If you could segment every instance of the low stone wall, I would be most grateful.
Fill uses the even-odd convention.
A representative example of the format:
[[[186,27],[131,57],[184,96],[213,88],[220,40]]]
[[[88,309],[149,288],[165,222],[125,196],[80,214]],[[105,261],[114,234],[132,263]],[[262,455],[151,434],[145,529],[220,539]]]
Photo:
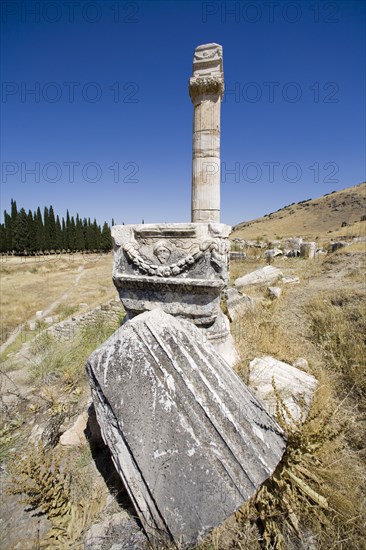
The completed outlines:
[[[124,309],[119,299],[115,298],[104,304],[98,306],[91,310],[75,316],[53,325],[47,328],[47,333],[51,335],[58,340],[72,340],[80,329],[90,323],[97,320],[102,319],[115,325],[124,316]]]

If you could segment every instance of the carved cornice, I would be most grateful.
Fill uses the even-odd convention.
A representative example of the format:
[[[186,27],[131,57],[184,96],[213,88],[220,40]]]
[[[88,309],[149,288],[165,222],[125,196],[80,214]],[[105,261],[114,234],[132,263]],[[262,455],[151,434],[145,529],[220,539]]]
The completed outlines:
[[[210,76],[206,77],[191,77],[189,81],[189,93],[192,101],[196,100],[200,96],[206,94],[213,94],[218,95],[222,99],[224,91],[224,82],[223,78],[217,77],[213,77]]]

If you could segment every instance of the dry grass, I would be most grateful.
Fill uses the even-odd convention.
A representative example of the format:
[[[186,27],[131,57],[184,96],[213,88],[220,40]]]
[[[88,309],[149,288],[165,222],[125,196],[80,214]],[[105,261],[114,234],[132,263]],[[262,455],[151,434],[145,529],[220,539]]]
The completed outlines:
[[[32,382],[43,385],[49,381],[58,382],[69,390],[73,390],[83,381],[84,389],[87,384],[85,372],[85,362],[88,356],[112,334],[119,327],[115,322],[108,323],[101,317],[97,318],[81,328],[72,340],[67,342],[57,341],[46,332],[41,334],[33,341],[31,349],[35,359],[29,366],[28,372]]]
[[[351,391],[358,400],[358,404],[366,408],[366,361],[365,346],[366,324],[366,312],[365,293],[352,291],[346,289],[338,292],[326,292],[312,299],[306,308],[312,323],[312,329],[315,341],[321,348],[327,366],[341,375],[342,379],[341,389],[347,393]]]
[[[3,319],[1,335],[1,342],[5,341],[7,337],[16,327],[34,316],[37,310],[44,310],[56,301],[55,306],[49,315],[59,313],[64,316],[63,309],[72,308],[74,313],[78,308],[78,304],[86,303],[90,308],[113,297],[116,292],[111,279],[112,263],[112,255],[76,255],[52,256],[42,258],[38,261],[33,258],[10,258],[3,260],[0,266],[2,280],[1,287],[0,305]]]
[[[50,520],[51,527],[40,541],[34,541],[36,548],[52,549],[71,548],[82,550],[83,546],[83,537],[90,526],[105,504],[103,489],[97,481],[92,484],[86,495],[80,498],[75,490],[80,484],[77,479],[79,473],[75,464],[75,452],[71,451],[49,450],[45,451],[41,444],[27,450],[20,460],[11,464],[9,468],[12,480],[8,493],[22,496],[22,502],[28,506],[28,510],[43,514]]]
[[[334,239],[337,238],[344,238],[349,239],[347,238],[366,236],[366,221],[359,221],[354,223],[350,226],[342,227],[332,231],[329,233],[329,237]]]
[[[366,251],[366,242],[355,242],[345,247],[341,248],[337,251],[337,254],[351,254],[357,252],[365,253]]]
[[[0,455],[3,470],[11,477],[9,494],[20,495],[30,509],[43,514],[51,521],[51,527],[42,540],[32,540],[34,548],[66,548],[83,549],[83,536],[105,505],[105,501],[109,493],[103,478],[97,474],[90,448],[85,440],[84,447],[68,448],[56,446],[60,436],[59,427],[63,421],[70,425],[80,413],[85,411],[90,393],[85,370],[85,362],[90,353],[111,335],[117,327],[117,323],[112,324],[98,318],[82,328],[72,341],[58,342],[45,333],[36,338],[27,354],[25,368],[29,376],[27,386],[32,388],[32,392],[26,394],[21,413],[18,409],[21,403],[15,401],[2,417],[0,427]],[[35,447],[36,436],[30,432],[33,427],[41,427],[40,444]],[[9,506],[4,493],[2,506]],[[56,425],[56,432],[50,431]],[[11,539],[17,538],[12,532]]]

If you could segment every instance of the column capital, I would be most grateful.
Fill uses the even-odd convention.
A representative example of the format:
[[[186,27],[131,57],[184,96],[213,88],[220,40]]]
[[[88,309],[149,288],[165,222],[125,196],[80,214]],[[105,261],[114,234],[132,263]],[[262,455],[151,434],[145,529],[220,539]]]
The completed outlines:
[[[192,76],[189,81],[189,94],[193,102],[200,96],[207,94],[214,94],[220,96],[221,100],[223,96],[224,90],[224,79],[220,76],[204,76],[206,77],[198,76]]]
[[[195,48],[193,63],[193,69],[192,76],[189,81],[189,93],[193,103],[200,100],[202,96],[207,94],[220,96],[221,101],[224,91],[223,58],[222,46],[215,43],[210,43],[201,45]]]

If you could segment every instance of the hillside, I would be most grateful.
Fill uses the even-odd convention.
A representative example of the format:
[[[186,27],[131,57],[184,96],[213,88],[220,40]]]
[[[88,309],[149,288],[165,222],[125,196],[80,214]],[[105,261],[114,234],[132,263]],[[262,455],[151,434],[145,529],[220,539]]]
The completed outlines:
[[[281,238],[289,236],[300,236],[313,240],[317,238],[332,237],[350,237],[364,235],[366,228],[366,222],[360,219],[366,215],[366,181],[361,184],[328,194],[316,199],[311,199],[288,205],[274,212],[257,219],[240,223],[233,228],[232,238],[250,239]]]

